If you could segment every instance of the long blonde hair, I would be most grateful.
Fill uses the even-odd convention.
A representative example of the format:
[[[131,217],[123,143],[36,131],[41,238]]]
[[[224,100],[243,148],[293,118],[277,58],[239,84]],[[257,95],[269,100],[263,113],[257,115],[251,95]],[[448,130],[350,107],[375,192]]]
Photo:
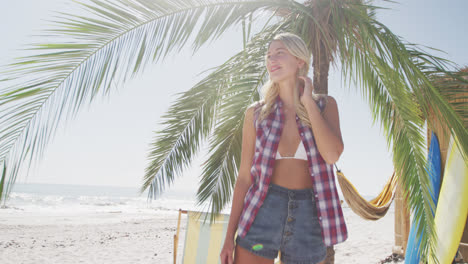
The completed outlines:
[[[307,76],[311,59],[311,55],[304,41],[297,35],[290,33],[280,33],[274,37],[272,41],[277,40],[281,41],[289,52],[294,56],[304,61],[304,65],[297,71],[297,76]],[[276,98],[279,94],[279,85],[270,79],[265,84],[261,89],[261,94],[263,95],[265,104],[263,106],[259,115],[259,122],[265,118],[273,111],[273,107]],[[311,128],[311,124],[304,106],[300,101],[298,89],[294,89],[293,93],[295,109],[298,116],[303,123]]]

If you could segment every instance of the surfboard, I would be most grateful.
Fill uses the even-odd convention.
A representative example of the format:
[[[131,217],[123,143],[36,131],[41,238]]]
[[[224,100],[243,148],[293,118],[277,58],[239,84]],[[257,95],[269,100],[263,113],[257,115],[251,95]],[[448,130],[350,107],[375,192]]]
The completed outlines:
[[[462,154],[459,150],[461,146],[457,138],[451,137],[447,156],[447,160],[443,178],[437,207],[435,217],[435,230],[437,235],[437,239],[435,247],[435,253],[440,264],[452,263],[460,243],[468,214],[468,165]],[[429,264],[434,264],[436,263],[429,258]]]
[[[428,174],[430,180],[431,188],[435,191],[430,193],[433,200],[435,205],[437,205],[440,187],[441,159],[439,143],[437,137],[434,132],[432,132],[430,145],[428,153],[427,164],[426,170]],[[413,218],[409,235],[406,249],[405,254],[405,264],[419,264],[420,260],[420,248],[421,238],[417,239],[417,230],[419,226],[419,221]]]

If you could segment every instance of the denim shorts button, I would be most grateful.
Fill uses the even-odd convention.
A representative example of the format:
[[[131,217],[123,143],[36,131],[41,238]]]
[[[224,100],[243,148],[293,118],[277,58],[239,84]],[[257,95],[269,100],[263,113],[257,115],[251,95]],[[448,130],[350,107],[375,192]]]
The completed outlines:
[[[294,218],[292,217],[288,217],[287,221],[290,222],[294,221]]]

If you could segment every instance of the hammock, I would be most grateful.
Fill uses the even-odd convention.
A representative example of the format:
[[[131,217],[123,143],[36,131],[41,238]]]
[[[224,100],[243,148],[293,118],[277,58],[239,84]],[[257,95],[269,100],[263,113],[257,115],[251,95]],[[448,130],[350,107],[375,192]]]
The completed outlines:
[[[368,201],[361,196],[353,185],[344,175],[337,167],[337,177],[344,197],[346,201],[352,210],[357,214],[363,218],[369,220],[377,220],[383,217],[387,212],[395,196],[396,184],[397,179],[394,172],[382,191],[378,196],[370,201]]]

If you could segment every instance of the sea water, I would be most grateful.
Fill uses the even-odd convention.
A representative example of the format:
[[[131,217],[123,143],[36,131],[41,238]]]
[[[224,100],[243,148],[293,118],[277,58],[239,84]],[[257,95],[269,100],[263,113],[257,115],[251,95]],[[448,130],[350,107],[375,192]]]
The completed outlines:
[[[148,195],[147,191],[140,193],[139,188],[133,187],[100,186],[86,185],[49,184],[28,183],[16,183],[13,187],[8,200],[3,201],[1,209],[20,210],[26,212],[82,213],[103,212],[142,213],[151,213],[155,211],[176,211],[180,209],[187,210],[207,211],[209,203],[198,205],[195,193],[194,191],[168,190],[155,199],[148,199]],[[229,201],[222,213],[230,213],[231,204]],[[345,211],[350,210],[349,206],[343,201],[342,207]],[[374,196],[364,195],[367,200],[371,200]],[[344,200],[340,194],[340,200]],[[393,204],[389,210],[393,210]]]
[[[203,209],[203,206],[197,206],[196,198],[194,193],[189,191],[167,191],[156,199],[148,199],[148,195],[147,191],[140,193],[139,188],[133,187],[98,186],[76,185],[57,184],[17,183],[13,187],[8,199],[2,203],[2,209],[20,210],[27,212],[62,212],[66,213],[107,212],[117,212],[130,213],[162,211],[172,211],[181,209],[188,210],[198,210]]]

